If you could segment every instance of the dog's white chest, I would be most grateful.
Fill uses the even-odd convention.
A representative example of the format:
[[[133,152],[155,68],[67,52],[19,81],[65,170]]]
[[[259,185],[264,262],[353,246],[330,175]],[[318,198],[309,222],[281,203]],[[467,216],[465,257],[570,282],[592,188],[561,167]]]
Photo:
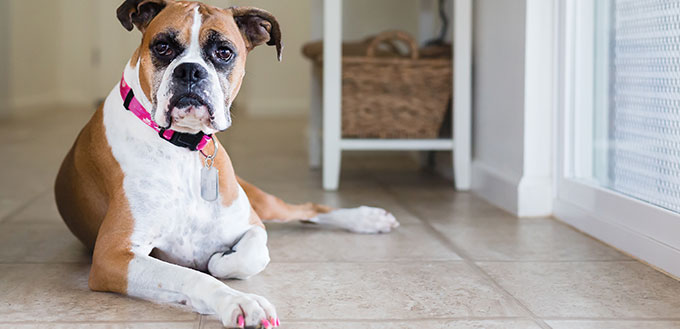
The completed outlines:
[[[211,202],[206,202],[198,195],[193,195],[189,201],[183,198],[176,199],[174,205],[158,212],[166,215],[164,217],[170,219],[165,223],[161,221],[155,223],[153,227],[146,229],[140,224],[140,232],[154,232],[153,242],[156,248],[155,256],[172,263],[202,270],[206,270],[209,259],[214,253],[228,251],[250,227],[248,220],[250,212],[250,205],[244,192],[239,186],[239,197],[228,207],[221,206],[219,201]]]
[[[155,133],[117,106],[117,98],[110,95],[106,102],[104,110],[104,121],[107,137],[114,156],[119,163],[124,174],[123,188],[134,220],[134,231],[131,237],[132,247],[146,253],[151,253],[164,260],[180,265],[205,270],[210,256],[217,252],[228,251],[251,226],[249,222],[251,208],[247,197],[241,187],[237,185],[238,197],[228,206],[224,206],[219,198],[214,201],[207,201],[201,197],[200,173],[203,166],[199,154],[175,146],[153,135]]]

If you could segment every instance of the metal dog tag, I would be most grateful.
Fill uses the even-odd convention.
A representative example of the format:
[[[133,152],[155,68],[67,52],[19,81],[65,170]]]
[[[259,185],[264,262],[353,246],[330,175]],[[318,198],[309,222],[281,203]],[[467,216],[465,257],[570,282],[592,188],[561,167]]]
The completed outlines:
[[[217,200],[218,196],[219,184],[218,176],[219,172],[217,168],[216,168],[211,165],[210,166],[206,165],[201,170],[201,196],[204,200],[209,201],[213,201]]]

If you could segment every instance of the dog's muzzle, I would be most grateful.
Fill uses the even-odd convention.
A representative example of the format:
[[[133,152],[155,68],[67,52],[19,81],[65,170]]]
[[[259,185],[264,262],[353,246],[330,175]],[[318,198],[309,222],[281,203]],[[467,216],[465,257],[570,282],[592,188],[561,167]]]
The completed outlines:
[[[168,123],[176,125],[180,127],[189,128],[200,130],[205,126],[210,127],[214,119],[214,113],[207,93],[211,86],[208,71],[201,65],[197,63],[182,63],[175,68],[172,75],[172,81],[170,89],[171,97],[168,103],[167,113]]]

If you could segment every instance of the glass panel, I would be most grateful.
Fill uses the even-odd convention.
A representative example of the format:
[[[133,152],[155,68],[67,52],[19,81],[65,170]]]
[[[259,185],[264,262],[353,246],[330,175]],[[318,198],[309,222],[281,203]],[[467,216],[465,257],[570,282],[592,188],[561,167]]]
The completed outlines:
[[[592,144],[583,148],[586,152],[592,152],[592,157],[582,157],[593,164],[585,178],[605,187],[680,213],[680,0],[611,0],[596,2],[594,50],[595,54],[593,73],[595,78],[593,100],[594,108],[592,118]]]

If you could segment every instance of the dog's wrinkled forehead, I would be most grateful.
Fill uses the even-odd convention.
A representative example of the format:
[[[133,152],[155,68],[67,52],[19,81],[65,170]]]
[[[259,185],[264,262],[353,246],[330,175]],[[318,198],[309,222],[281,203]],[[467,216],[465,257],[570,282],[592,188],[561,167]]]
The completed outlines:
[[[239,50],[246,50],[246,42],[243,35],[236,22],[231,11],[213,7],[195,2],[173,2],[168,5],[152,20],[144,31],[143,44],[148,46],[160,37],[168,35],[186,48],[191,41],[192,29],[197,27],[194,23],[196,18],[201,20],[198,33],[200,45],[204,44],[208,38],[217,38],[230,41]],[[199,17],[196,17],[196,9],[198,11]]]
[[[178,49],[188,49],[193,41],[192,37],[198,36],[198,46],[202,47],[212,41],[228,42],[233,49],[235,53],[242,55],[238,62],[244,60],[248,51],[247,42],[244,35],[235,20],[231,10],[213,7],[195,2],[178,2],[169,2],[148,24],[143,30],[143,37],[140,49],[140,54],[142,61],[153,61],[154,56],[147,56],[152,46],[160,40],[170,44]],[[155,63],[142,63],[146,65]],[[156,63],[156,67],[161,66]]]
[[[276,46],[277,56],[281,61],[282,44],[280,27],[277,20],[272,14],[262,9],[251,7],[232,7],[224,9],[192,1],[156,0],[125,0],[117,11],[117,16],[122,25],[129,31],[137,27],[144,35],[144,42],[148,44],[152,36],[167,28],[173,28],[178,31],[183,31],[183,37],[187,38],[193,19],[194,9],[198,7],[202,19],[206,21],[201,30],[212,29],[223,34],[233,40],[244,40],[244,45],[248,51],[261,44]]]
[[[244,67],[246,54],[257,46],[264,44],[276,47],[277,55],[280,61],[282,48],[279,24],[273,15],[261,9],[249,7],[218,8],[197,2],[189,1],[159,0],[127,0],[118,8],[117,15],[121,23],[127,30],[131,30],[135,27],[143,33],[142,43],[133,56],[131,63],[135,66],[138,60],[142,63],[140,78],[140,82],[147,96],[151,94],[153,63],[153,57],[150,52],[150,47],[160,38],[164,38],[179,49],[187,49],[195,35],[196,19],[200,19],[198,35],[199,46],[203,46],[211,41],[227,42],[236,54],[234,66],[238,71]]]

